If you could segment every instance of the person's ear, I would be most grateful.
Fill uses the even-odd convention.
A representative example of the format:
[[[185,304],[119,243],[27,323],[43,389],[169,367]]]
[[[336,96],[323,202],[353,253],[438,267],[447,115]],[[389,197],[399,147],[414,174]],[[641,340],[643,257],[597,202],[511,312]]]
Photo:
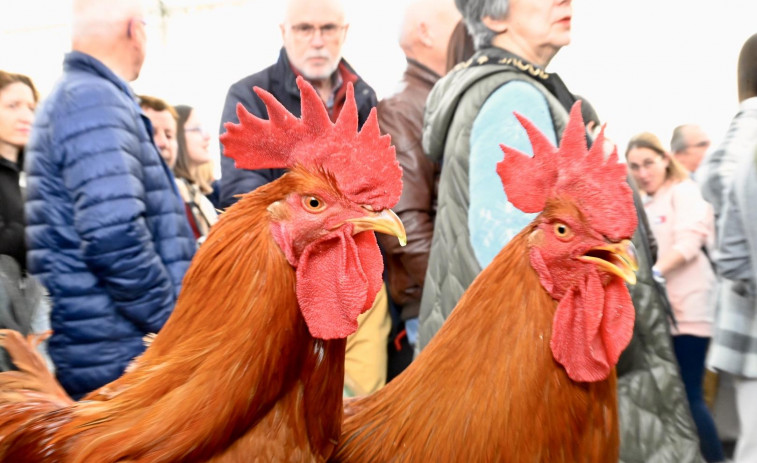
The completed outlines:
[[[145,23],[144,20],[136,18],[130,18],[127,24],[127,39],[131,39],[138,36],[136,27],[144,27]]]
[[[418,25],[418,38],[421,43],[424,47],[428,48],[432,48],[434,46],[434,42],[432,34],[429,25],[425,21],[421,21]]]
[[[488,28],[498,34],[506,32],[508,27],[508,23],[505,18],[501,19],[496,19],[489,16],[484,16],[482,19],[483,24]]]

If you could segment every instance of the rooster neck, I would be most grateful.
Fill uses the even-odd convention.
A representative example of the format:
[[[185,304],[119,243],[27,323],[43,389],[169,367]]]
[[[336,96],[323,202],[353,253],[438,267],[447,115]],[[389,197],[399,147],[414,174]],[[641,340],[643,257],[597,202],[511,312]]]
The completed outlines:
[[[87,428],[91,438],[81,440],[82,445],[88,445],[86,455],[110,461],[137,456],[162,461],[221,461],[238,451],[246,452],[246,457],[275,442],[272,435],[292,445],[283,448],[295,453],[326,455],[335,445],[340,430],[345,340],[322,341],[311,337],[298,305],[295,290],[295,273],[272,238],[266,208],[268,202],[250,194],[239,205],[225,213],[200,249],[185,277],[184,287],[172,316],[146,351],[121,378],[88,397],[93,401],[82,403],[68,431],[75,435]]]
[[[402,374],[372,396],[353,402],[344,423],[335,461],[365,462],[380,461],[518,461],[591,462],[612,461],[612,452],[617,452],[617,404],[614,373],[606,380],[593,383],[574,383],[553,359],[550,346],[556,302],[541,285],[529,259],[527,237],[533,228],[527,228],[512,240],[470,286],[440,330],[418,357]],[[592,446],[600,454],[588,456],[583,451]]]

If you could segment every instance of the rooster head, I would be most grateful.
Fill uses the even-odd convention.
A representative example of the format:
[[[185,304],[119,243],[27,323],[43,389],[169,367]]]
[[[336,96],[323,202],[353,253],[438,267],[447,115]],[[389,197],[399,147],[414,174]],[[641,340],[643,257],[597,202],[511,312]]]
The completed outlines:
[[[574,381],[597,381],[607,378],[632,337],[635,312],[625,281],[633,285],[636,281],[635,272],[638,268],[631,238],[637,226],[637,218],[631,190],[626,181],[626,166],[619,163],[616,149],[606,158],[603,150],[604,128],[588,150],[579,101],[573,107],[558,150],[527,118],[515,114],[528,134],[534,153],[533,157],[501,145],[506,157],[496,166],[510,203],[525,212],[542,212],[535,220],[528,241],[530,261],[544,289],[557,301],[550,346],[555,359]]]
[[[406,239],[403,224],[390,209],[399,199],[402,187],[401,170],[389,137],[380,135],[375,108],[358,133],[358,117],[352,85],[348,83],[346,102],[336,122],[331,122],[323,102],[310,84],[299,76],[297,83],[301,93],[301,118],[295,117],[268,92],[256,87],[255,91],[266,105],[269,120],[261,119],[247,112],[241,104],[236,107],[240,124],[225,123],[227,132],[221,136],[225,154],[235,160],[236,167],[245,169],[288,168],[289,172],[267,187],[271,200],[267,207],[272,237],[296,272],[296,293],[301,312],[312,336],[321,339],[343,338],[357,330],[357,316],[370,308],[382,283],[383,262],[373,231],[394,234],[404,246]]]

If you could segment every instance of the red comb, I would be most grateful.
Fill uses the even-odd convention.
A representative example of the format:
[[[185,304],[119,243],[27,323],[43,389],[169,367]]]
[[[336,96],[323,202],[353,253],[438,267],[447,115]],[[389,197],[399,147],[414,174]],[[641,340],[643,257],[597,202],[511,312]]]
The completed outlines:
[[[226,131],[220,138],[224,148],[224,154],[234,159],[236,167],[244,169],[291,168],[299,164],[311,169],[321,169],[334,177],[341,191],[355,203],[370,205],[377,210],[393,207],[399,199],[402,187],[401,177],[402,173],[389,136],[380,134],[375,107],[358,133],[358,114],[352,83],[347,84],[346,101],[335,123],[331,122],[326,108],[314,88],[303,77],[297,77],[297,84],[301,93],[301,118],[295,117],[268,92],[257,87],[253,89],[263,101],[268,111],[268,120],[250,114],[241,104],[236,105],[239,124],[228,123],[224,124]]]
[[[626,181],[626,166],[619,163],[616,148],[606,160],[603,149],[604,139],[604,126],[591,148],[587,149],[585,129],[578,100],[572,107],[568,124],[564,132],[558,149],[526,118],[516,113],[515,115],[525,129],[532,144],[534,156],[529,156],[517,150],[501,145],[506,157],[496,166],[509,200],[514,206],[525,212],[539,212],[543,210],[549,197],[569,197],[580,204],[583,212],[594,228],[605,236],[615,240],[625,238],[633,234],[637,224],[636,215],[628,212],[635,210],[631,190]]]

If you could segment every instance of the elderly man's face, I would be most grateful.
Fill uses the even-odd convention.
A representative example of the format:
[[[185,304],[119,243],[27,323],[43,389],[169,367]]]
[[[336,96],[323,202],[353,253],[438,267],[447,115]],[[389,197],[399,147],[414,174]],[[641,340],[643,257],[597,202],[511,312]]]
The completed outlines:
[[[284,23],[280,25],[284,45],[290,63],[309,81],[327,80],[337,68],[341,57],[341,51],[346,35],[348,25],[344,24],[344,12],[339,2],[334,0],[291,0],[288,6]]]

